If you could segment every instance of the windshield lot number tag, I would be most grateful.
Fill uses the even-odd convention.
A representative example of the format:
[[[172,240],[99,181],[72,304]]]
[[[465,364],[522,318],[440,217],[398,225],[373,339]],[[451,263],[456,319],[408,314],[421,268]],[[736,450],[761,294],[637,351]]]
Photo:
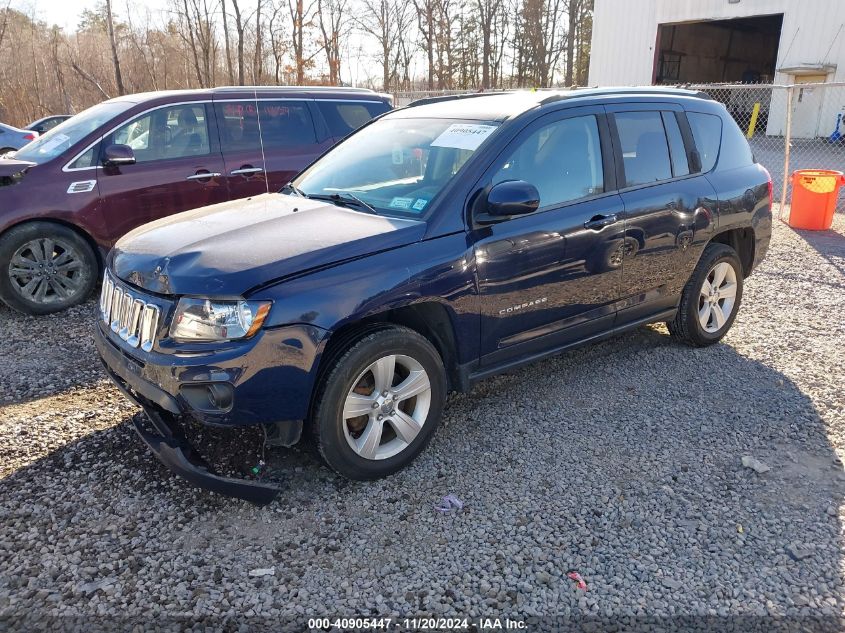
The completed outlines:
[[[495,126],[476,124],[452,124],[431,143],[431,147],[443,147],[470,150],[475,150],[496,128]]]

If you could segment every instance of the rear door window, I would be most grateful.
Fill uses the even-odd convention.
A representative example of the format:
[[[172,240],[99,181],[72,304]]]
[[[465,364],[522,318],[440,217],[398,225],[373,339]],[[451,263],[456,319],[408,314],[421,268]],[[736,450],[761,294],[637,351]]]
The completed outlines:
[[[633,111],[631,112],[619,112],[614,115],[622,153],[626,185],[628,187],[656,182],[672,178],[672,166],[666,134],[660,111]]]
[[[694,112],[687,112],[687,118],[689,122],[694,140],[701,162],[701,172],[709,172],[715,166],[719,151],[721,141],[722,123],[720,118],[714,115]]]
[[[389,110],[389,104],[382,102],[369,102],[351,101],[347,102],[318,100],[317,104],[328,125],[331,135],[337,137],[345,137],[375,117]]]
[[[261,141],[257,106],[255,99],[251,100],[215,102],[215,107],[221,142],[224,153],[229,152],[252,152],[260,158],[261,154]]]
[[[316,136],[313,119],[307,105],[304,101],[290,101],[281,100],[277,101],[258,101],[261,135],[265,150],[275,148],[299,148],[316,144]]]

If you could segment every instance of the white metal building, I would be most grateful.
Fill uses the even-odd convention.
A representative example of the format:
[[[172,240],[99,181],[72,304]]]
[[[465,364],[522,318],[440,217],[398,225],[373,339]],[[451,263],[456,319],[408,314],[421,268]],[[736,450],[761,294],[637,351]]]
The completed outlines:
[[[602,86],[695,83],[755,83],[788,85],[793,84],[845,82],[845,0],[595,0],[589,84]],[[845,91],[817,89],[808,86],[794,101],[792,136],[809,138],[829,134],[835,123],[836,115],[845,108]],[[783,93],[776,92],[770,105],[767,134],[781,134],[785,118]]]

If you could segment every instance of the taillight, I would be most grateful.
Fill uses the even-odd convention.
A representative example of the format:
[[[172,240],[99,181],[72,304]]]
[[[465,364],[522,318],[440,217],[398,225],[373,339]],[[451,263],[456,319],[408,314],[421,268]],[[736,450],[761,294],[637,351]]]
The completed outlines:
[[[37,137],[33,134],[31,133],[23,135],[24,140],[31,141],[35,139]]]
[[[770,205],[770,209],[773,204],[773,182],[772,178],[770,174],[766,168],[761,166],[766,174],[768,179],[767,184],[768,194]]]

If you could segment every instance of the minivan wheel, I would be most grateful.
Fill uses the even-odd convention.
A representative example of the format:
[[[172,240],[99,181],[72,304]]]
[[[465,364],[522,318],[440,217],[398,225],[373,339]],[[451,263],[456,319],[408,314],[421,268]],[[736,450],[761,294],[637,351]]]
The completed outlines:
[[[670,333],[675,337],[695,346],[705,346],[720,341],[731,327],[737,314],[741,301],[743,289],[743,279],[742,268],[738,255],[730,246],[718,243],[711,243],[706,247],[698,264],[683,291],[679,309],[674,320],[667,324]]]
[[[407,465],[423,450],[432,437],[441,417],[446,395],[446,379],[442,361],[437,351],[427,339],[405,327],[387,326],[361,336],[342,353],[326,375],[320,386],[311,423],[311,429],[322,457],[333,470],[350,479],[369,480],[393,474]]]
[[[37,315],[56,312],[80,303],[90,295],[96,283],[98,267],[94,252],[85,239],[69,228],[54,223],[36,222],[14,227],[0,237],[0,297],[9,306],[24,313]]]

